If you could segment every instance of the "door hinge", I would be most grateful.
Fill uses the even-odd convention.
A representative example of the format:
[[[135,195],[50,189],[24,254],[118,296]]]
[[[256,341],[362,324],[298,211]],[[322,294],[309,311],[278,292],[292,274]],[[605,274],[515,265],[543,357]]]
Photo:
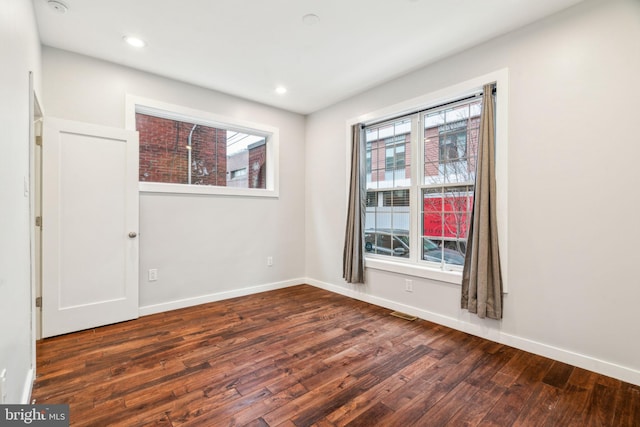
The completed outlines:
[[[35,224],[37,227],[41,227],[42,225],[42,217],[40,216],[36,216],[35,220]]]
[[[36,297],[35,302],[35,306],[38,308],[42,308],[42,297],[40,296],[41,297]]]
[[[35,142],[37,146],[42,146],[42,136],[36,136],[35,138]]]

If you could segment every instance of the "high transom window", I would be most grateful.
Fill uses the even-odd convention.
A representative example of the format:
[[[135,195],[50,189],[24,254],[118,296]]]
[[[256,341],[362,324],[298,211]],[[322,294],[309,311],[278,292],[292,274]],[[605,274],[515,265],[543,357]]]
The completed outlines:
[[[139,132],[140,145],[139,180],[145,182],[167,183],[197,185],[229,186],[248,188],[266,188],[266,136],[250,133],[159,117],[147,114],[136,113],[136,127]]]
[[[278,142],[279,130],[275,127],[243,121],[210,113],[127,95],[127,128],[139,131],[139,186],[141,191],[154,192],[278,197]]]

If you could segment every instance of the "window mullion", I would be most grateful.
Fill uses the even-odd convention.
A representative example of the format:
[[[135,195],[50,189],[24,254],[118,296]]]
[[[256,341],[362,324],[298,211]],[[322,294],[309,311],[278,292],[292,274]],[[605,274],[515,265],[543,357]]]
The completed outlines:
[[[421,259],[420,242],[421,238],[419,217],[420,211],[420,196],[419,185],[421,181],[421,176],[420,172],[423,162],[421,143],[421,136],[420,132],[421,126],[421,114],[418,113],[413,115],[412,119],[411,146],[411,177],[410,200],[410,247],[411,261],[416,262]]]

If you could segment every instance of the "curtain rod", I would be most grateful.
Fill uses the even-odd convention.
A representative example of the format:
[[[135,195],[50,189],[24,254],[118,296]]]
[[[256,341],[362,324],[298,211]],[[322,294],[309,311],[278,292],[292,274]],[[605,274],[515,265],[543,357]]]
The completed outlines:
[[[363,130],[366,127],[373,126],[390,121],[396,120],[400,118],[415,114],[420,113],[434,109],[440,108],[461,102],[473,99],[478,97],[482,95],[482,92],[481,92],[463,98],[454,100],[437,105],[407,113],[402,114],[374,122],[368,123],[364,123],[360,125]],[[492,91],[492,95],[496,95],[497,89],[494,82]]]

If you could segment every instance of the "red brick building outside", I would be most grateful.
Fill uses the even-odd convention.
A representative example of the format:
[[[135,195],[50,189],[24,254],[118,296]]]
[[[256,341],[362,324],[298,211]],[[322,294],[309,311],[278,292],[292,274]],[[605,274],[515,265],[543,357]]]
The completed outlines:
[[[266,170],[267,166],[266,157],[266,141],[262,140],[248,146],[249,153],[248,164],[248,188],[266,188]]]
[[[136,127],[139,132],[140,146],[139,181],[188,184],[189,167],[191,167],[191,184],[226,186],[226,146],[227,130],[215,128],[183,122],[136,113]],[[189,165],[189,138],[191,133],[191,164]]]
[[[245,141],[255,140],[259,138],[254,136],[218,128],[136,113],[136,127],[139,133],[139,182],[150,182],[221,186],[242,186],[246,188],[266,188],[266,140],[263,138],[257,142],[248,145],[244,152],[237,150],[228,156],[228,138],[236,137],[241,140],[248,137]],[[244,175],[246,179],[237,179]],[[234,170],[228,170],[229,165]]]

